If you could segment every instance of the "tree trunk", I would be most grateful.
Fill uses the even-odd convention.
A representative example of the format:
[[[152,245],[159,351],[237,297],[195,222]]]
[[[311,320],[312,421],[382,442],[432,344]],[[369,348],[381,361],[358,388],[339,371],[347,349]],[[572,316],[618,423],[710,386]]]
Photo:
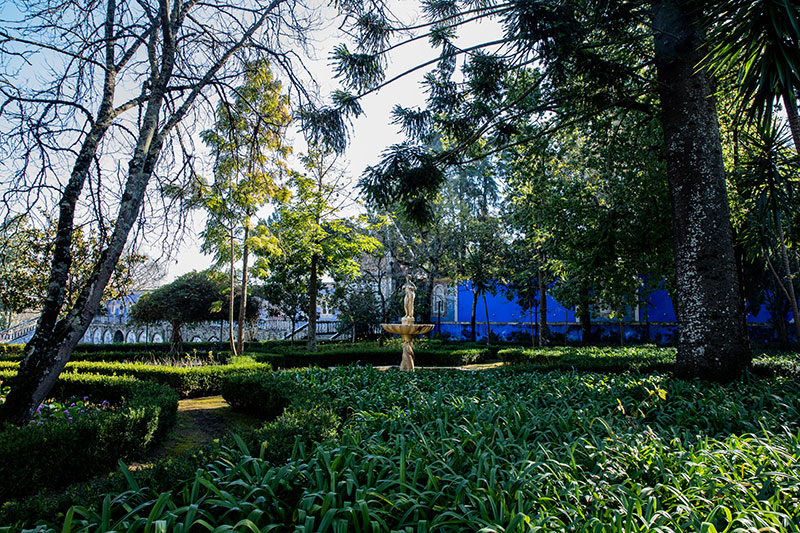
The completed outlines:
[[[307,350],[313,353],[317,351],[316,335],[317,309],[317,290],[318,263],[319,259],[317,254],[312,254],[309,283],[309,299],[308,318],[307,341]]]
[[[75,207],[104,130],[99,132],[91,131],[83,145],[59,204],[59,219],[53,255],[48,290],[34,335],[25,348],[25,355],[5,402],[0,408],[0,425],[7,423],[21,426],[30,421],[35,411],[53,387],[69,359],[76,344],[81,340],[98,309],[105,288],[123,251],[129,233],[138,215],[147,185],[163,146],[164,137],[156,134],[163,91],[157,88],[152,95],[143,119],[137,144],[128,166],[128,176],[113,231],[106,249],[101,252],[92,272],[74,304],[63,315],[64,292],[72,259],[71,254],[72,235]]]
[[[180,353],[183,351],[182,336],[181,332],[182,324],[179,322],[173,321],[171,324],[172,329],[171,336],[170,353]]]
[[[580,322],[581,330],[581,339],[583,345],[587,345],[591,344],[592,340],[591,329],[591,318],[588,306],[581,306],[578,312],[578,317]]]
[[[472,308],[471,321],[471,333],[470,340],[475,343],[477,339],[476,332],[476,314],[477,304],[479,293],[473,286],[472,290],[473,294]]]
[[[705,54],[701,49],[705,36],[688,1],[665,0],[654,3],[653,19],[656,61],[673,217],[676,279],[675,305],[679,329],[676,374],[683,377],[697,377],[724,382],[738,378],[749,365],[751,357],[733,250],[733,241],[716,109],[712,97],[713,85],[707,72],[695,68]]]
[[[237,355],[237,348],[234,335],[234,325],[235,306],[234,302],[235,290],[234,250],[234,239],[233,228],[231,225],[230,234],[230,264],[229,279],[230,285],[229,308],[228,318],[229,326],[229,344],[232,357]]]
[[[796,342],[800,345],[800,312],[798,312],[798,306],[793,286],[791,273],[787,272],[787,283],[784,284],[779,274],[772,263],[768,255],[768,250],[764,250],[766,261],[775,281],[782,291],[792,311],[796,336]],[[781,241],[781,246],[782,256],[784,264],[784,268],[788,268],[789,264],[785,244]],[[779,226],[779,234],[782,240],[782,233]]]
[[[784,91],[782,96],[784,107],[786,111],[791,133],[797,153],[800,154],[800,118],[798,114],[797,100],[795,96],[788,91]]]
[[[788,349],[790,346],[785,318],[786,314],[786,310],[783,303],[785,300],[779,296],[780,291],[777,281],[773,279],[774,286],[773,289],[773,299],[772,314],[774,323],[773,326],[777,328],[779,341],[781,349]]]
[[[482,294],[486,318],[487,334],[487,339],[486,341],[487,345],[491,345],[491,337],[490,320],[487,303],[486,296],[486,292],[484,290]]]
[[[546,346],[549,335],[549,329],[547,323],[547,296],[546,285],[540,268],[538,274],[539,298],[539,324],[540,322],[539,330],[539,346]]]
[[[779,240],[782,260],[786,274],[786,287],[788,299],[792,311],[796,336],[796,342],[800,348],[800,309],[798,309],[798,303],[794,287],[793,275],[790,264],[781,217],[778,211],[777,203],[774,191],[772,197],[773,209],[773,213]]]
[[[248,277],[248,258],[249,252],[248,241],[250,229],[249,219],[245,221],[244,229],[243,254],[243,265],[241,285],[241,294],[239,312],[237,334],[237,352],[241,355],[244,351],[244,326],[246,318],[247,301],[248,289],[247,291]]]

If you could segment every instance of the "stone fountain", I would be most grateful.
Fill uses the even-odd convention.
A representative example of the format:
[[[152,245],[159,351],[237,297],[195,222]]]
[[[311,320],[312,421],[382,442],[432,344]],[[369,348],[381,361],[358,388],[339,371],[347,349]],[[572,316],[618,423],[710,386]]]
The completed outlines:
[[[410,276],[407,276],[403,288],[405,292],[404,301],[404,309],[405,315],[401,319],[401,324],[381,324],[382,328],[387,332],[401,335],[403,342],[402,360],[400,366],[400,370],[407,371],[414,371],[414,362],[413,341],[416,336],[430,332],[434,326],[433,324],[415,324],[414,313],[414,305],[416,286],[411,280]]]

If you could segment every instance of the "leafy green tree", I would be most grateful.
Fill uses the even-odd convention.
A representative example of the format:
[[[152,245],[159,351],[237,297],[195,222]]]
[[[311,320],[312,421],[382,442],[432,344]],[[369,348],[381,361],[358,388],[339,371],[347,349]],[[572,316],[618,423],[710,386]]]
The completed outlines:
[[[303,320],[308,309],[308,289],[309,285],[308,274],[301,258],[295,259],[292,254],[281,251],[277,253],[259,253],[262,249],[253,249],[257,257],[254,267],[254,274],[263,281],[258,287],[258,294],[269,304],[281,312],[291,323],[291,338],[293,342],[298,320]],[[288,250],[288,246],[283,246],[279,244],[280,250]]]
[[[247,63],[244,75],[245,84],[234,90],[233,100],[224,99],[218,106],[215,128],[202,132],[203,141],[210,147],[215,158],[215,178],[212,184],[199,183],[196,194],[199,202],[209,213],[204,236],[203,250],[214,254],[218,265],[229,264],[230,294],[236,294],[234,271],[235,262],[241,258],[240,304],[238,316],[237,343],[233,341],[234,299],[230,297],[229,320],[231,349],[234,354],[243,350],[243,331],[248,290],[248,264],[251,245],[251,221],[257,210],[269,201],[284,199],[287,191],[279,185],[279,179],[285,172],[285,159],[292,149],[285,143],[286,130],[291,120],[288,97],[282,93],[282,84],[274,78],[267,61]]]
[[[544,265],[556,281],[552,291],[559,300],[575,309],[581,322],[584,342],[591,341],[591,317],[601,308],[609,312],[611,317],[619,319],[646,294],[641,280],[670,278],[672,256],[669,214],[660,207],[668,201],[666,178],[660,158],[660,140],[657,120],[607,113],[596,118],[594,124],[585,128],[561,131],[544,143],[505,153],[509,181],[512,185],[507,209],[513,233],[517,233],[519,245],[527,245],[535,259],[537,249],[548,258]]]
[[[13,314],[22,312],[39,306],[46,291],[47,271],[47,244],[44,232],[33,227],[27,217],[21,216],[10,220],[0,226],[0,308],[3,312],[6,326],[10,326]]]
[[[170,351],[175,352],[182,351],[181,329],[182,325],[219,319],[219,312],[214,309],[219,306],[223,298],[220,280],[210,273],[193,271],[178,278],[172,282],[141,296],[131,309],[130,316],[133,321],[142,323],[169,322],[172,328]]]
[[[277,239],[283,254],[293,262],[293,270],[297,275],[308,276],[308,351],[316,351],[316,327],[319,281],[322,275],[335,273],[342,275],[359,270],[358,259],[361,253],[375,250],[379,245],[378,241],[368,235],[365,216],[345,217],[341,211],[351,203],[347,196],[345,175],[336,167],[333,155],[322,151],[312,150],[301,158],[305,166],[306,174],[293,173],[289,176],[293,195],[289,201],[276,207],[269,230]]]
[[[501,151],[519,129],[519,118],[533,125],[530,138],[539,138],[566,124],[589,123],[600,110],[617,109],[658,113],[661,119],[674,231],[676,307],[680,333],[677,361],[678,374],[725,381],[737,378],[749,364],[751,357],[736,265],[712,78],[706,68],[697,68],[709,46],[703,14],[720,11],[717,4],[702,5],[690,0],[628,1],[522,2],[477,4],[450,0],[423,4],[427,22],[408,28],[364,10],[353,19],[358,48],[337,47],[337,72],[347,89],[334,94],[334,107],[303,113],[305,129],[319,138],[335,136],[332,145],[340,147],[346,134],[346,117],[360,114],[359,99],[393,80],[383,77],[388,53],[401,45],[395,37],[422,30],[439,51],[439,58],[419,66],[437,65],[425,76],[428,104],[425,110],[396,109],[395,118],[409,135],[409,142],[389,148],[380,162],[367,170],[360,183],[372,201],[382,205],[401,204],[409,214],[423,220],[430,214],[429,205],[447,177],[443,168],[476,157],[469,153],[476,142],[485,143],[485,152]],[[456,32],[477,19],[495,19],[503,28],[497,39],[466,47],[456,45]],[[453,139],[449,149],[437,154],[418,141],[434,126]],[[532,81],[522,86],[506,80],[524,76]]]

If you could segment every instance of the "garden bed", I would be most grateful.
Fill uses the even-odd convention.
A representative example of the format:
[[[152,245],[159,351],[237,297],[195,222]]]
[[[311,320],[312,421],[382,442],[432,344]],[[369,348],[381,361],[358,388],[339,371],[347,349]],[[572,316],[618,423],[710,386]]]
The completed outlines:
[[[302,410],[327,406],[344,424],[340,436],[312,447],[295,444],[288,462],[262,457],[269,448],[249,449],[243,441],[164,497],[137,487],[108,501],[108,508],[73,509],[67,530],[96,529],[106,513],[117,518],[111,527],[123,530],[144,519],[162,520],[166,530],[187,529],[204,521],[207,527],[305,529],[341,531],[400,530],[424,531],[493,529],[506,531],[595,529],[696,531],[751,530],[791,530],[800,524],[800,484],[796,475],[800,464],[800,384],[784,378],[758,378],[726,386],[675,379],[663,373],[607,375],[560,370],[547,372],[517,367],[477,372],[454,371],[384,372],[362,367],[306,369],[291,373],[232,378],[244,386],[263,380],[291,379],[296,385],[279,420],[309,420]]]
[[[40,419],[20,428],[13,427],[0,431],[0,501],[18,498],[45,488],[61,487],[112,470],[120,459],[138,457],[162,437],[175,420],[178,398],[177,394],[167,387],[126,377],[112,376],[63,374],[51,393],[51,397],[62,402],[64,410],[69,411],[71,402],[82,402],[88,406],[85,413]],[[0,380],[8,379],[14,372],[2,371]]]

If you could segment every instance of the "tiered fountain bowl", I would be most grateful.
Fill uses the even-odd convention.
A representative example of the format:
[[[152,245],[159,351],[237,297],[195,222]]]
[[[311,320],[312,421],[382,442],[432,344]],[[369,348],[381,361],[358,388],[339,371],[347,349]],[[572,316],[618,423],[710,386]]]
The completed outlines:
[[[413,341],[416,336],[428,333],[434,328],[434,324],[415,324],[413,318],[403,317],[400,324],[381,324],[382,328],[389,333],[398,334],[403,338],[403,350],[400,370],[407,371],[414,371],[414,362]]]

